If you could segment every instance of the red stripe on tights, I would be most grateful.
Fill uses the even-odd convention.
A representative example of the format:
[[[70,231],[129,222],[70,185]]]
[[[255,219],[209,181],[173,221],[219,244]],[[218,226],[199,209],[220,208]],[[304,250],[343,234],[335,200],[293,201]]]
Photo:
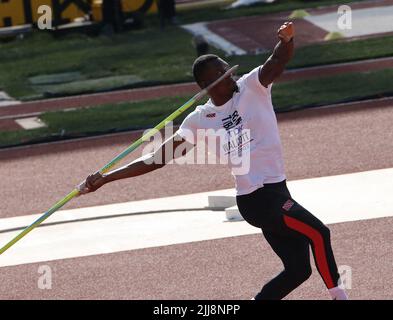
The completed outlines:
[[[335,287],[334,283],[331,276],[327,261],[327,258],[325,250],[324,241],[322,235],[317,230],[306,224],[294,218],[284,215],[284,220],[287,226],[294,230],[295,230],[307,236],[313,242],[314,246],[315,256],[318,267],[323,278],[328,288],[329,289]]]

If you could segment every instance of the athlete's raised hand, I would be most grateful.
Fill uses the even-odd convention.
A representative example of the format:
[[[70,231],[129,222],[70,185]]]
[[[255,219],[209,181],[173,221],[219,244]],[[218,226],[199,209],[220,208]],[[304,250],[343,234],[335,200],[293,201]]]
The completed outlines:
[[[284,41],[285,42],[289,42],[294,36],[294,26],[292,22],[286,22],[279,28],[278,33],[278,37]]]

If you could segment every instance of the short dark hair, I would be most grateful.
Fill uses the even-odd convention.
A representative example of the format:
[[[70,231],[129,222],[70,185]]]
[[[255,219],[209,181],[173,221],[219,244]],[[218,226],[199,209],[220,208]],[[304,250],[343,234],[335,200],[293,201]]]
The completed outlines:
[[[212,54],[207,54],[199,57],[194,61],[192,69],[194,78],[197,83],[199,84],[201,80],[201,77],[204,71],[207,64],[212,61],[219,59],[220,58],[216,55]]]

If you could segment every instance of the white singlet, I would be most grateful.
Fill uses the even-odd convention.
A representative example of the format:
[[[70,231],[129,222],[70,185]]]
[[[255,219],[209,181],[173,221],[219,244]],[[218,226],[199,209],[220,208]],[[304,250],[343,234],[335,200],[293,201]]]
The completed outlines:
[[[206,104],[198,106],[195,110],[186,117],[178,130],[177,134],[192,144],[196,144],[200,139],[200,129],[205,132],[206,138],[213,136],[222,138],[220,145],[213,148],[206,142],[209,149],[215,153],[218,158],[224,155],[231,157],[233,155],[242,157],[242,170],[238,170],[239,165],[232,165],[231,161],[227,161],[232,170],[235,181],[237,195],[248,194],[262,187],[266,183],[282,182],[285,178],[282,149],[277,122],[271,99],[271,83],[266,89],[259,81],[259,66],[249,73],[241,77],[237,82],[239,92],[235,92],[232,98],[222,106],[215,106],[210,99]]]

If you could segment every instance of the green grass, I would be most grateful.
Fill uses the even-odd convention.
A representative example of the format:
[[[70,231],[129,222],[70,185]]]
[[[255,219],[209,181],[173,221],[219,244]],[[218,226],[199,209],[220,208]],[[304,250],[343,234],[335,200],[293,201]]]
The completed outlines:
[[[40,31],[34,32],[24,40],[17,40],[7,43],[0,43],[0,88],[19,100],[29,100],[40,99],[52,94],[58,96],[152,85],[192,81],[191,66],[196,56],[191,43],[191,35],[177,27],[167,27],[164,32],[158,31],[158,20],[156,16],[148,16],[144,28],[109,37],[103,36],[93,37],[82,34],[71,34],[61,37],[53,37],[48,33]],[[287,68],[303,67],[372,58],[393,56],[393,36],[348,42],[342,41],[327,43],[296,49],[295,56]],[[311,7],[350,2],[341,0],[315,1],[282,0],[272,4],[260,4],[234,10],[221,10],[223,5],[197,10],[186,10],[179,13],[182,23],[223,19]],[[33,84],[29,79],[34,77],[47,78],[60,73],[78,73],[83,81],[79,83],[58,84],[47,87]],[[268,56],[267,53],[259,55],[232,56],[225,58],[232,64],[240,64],[239,73],[243,73],[264,62]],[[141,80],[137,82],[128,81],[127,76],[134,76]],[[212,49],[212,52],[224,56],[220,50]]]
[[[120,103],[88,108],[84,108],[73,111],[69,111],[47,112],[40,117],[49,127],[30,130],[20,130],[16,131],[0,132],[0,147],[24,143],[42,139],[55,140],[61,139],[63,136],[74,137],[104,133],[108,133],[130,129],[139,129],[153,127],[174,111],[189,99],[189,97],[171,97],[133,103]],[[186,113],[176,120],[178,124],[189,113]]]
[[[178,28],[168,28],[164,33],[154,29],[136,30],[109,38],[104,36],[94,37],[83,35],[70,35],[63,38],[53,38],[48,33],[36,32],[26,40],[0,44],[0,87],[7,91],[10,95],[19,98],[27,98],[38,94],[28,80],[29,77],[66,72],[80,72],[89,79],[99,78],[122,75],[136,75],[146,83],[152,84],[170,82],[180,82],[191,78],[190,67],[195,57],[195,53],[191,43],[191,36]]]
[[[64,128],[67,134],[76,134],[81,132],[81,127],[84,133],[93,133],[99,131],[107,131],[122,130],[130,128],[137,129],[153,127],[161,121],[168,115],[187,101],[188,97],[176,97],[157,99],[133,103],[120,103],[113,105],[107,105],[68,112],[50,112],[45,114],[41,117],[44,122],[50,124],[49,130],[53,132],[59,132]],[[176,120],[179,121],[184,120],[185,114]]]
[[[126,88],[143,83],[138,77],[130,75],[119,75],[115,76],[94,79],[84,80],[80,80],[67,83],[52,85],[45,85],[35,86],[36,90],[39,90],[46,97],[59,97],[63,96],[76,95],[82,92],[85,93],[93,93],[99,91],[111,91],[119,89]]]
[[[290,11],[298,9],[313,8],[322,6],[326,6],[338,4],[344,4],[354,2],[353,0],[335,0],[313,1],[287,0],[279,0],[274,3],[268,4],[255,4],[251,6],[238,8],[234,10],[230,10],[224,9],[229,5],[225,3],[221,4],[216,4],[206,8],[190,10],[183,10],[179,11],[179,18],[183,24],[204,21],[209,21],[241,17],[276,13],[286,11]],[[148,22],[153,21],[154,17],[148,17]]]
[[[144,28],[109,37],[103,36],[93,37],[82,34],[71,34],[61,37],[53,37],[48,33],[40,31],[34,32],[25,39],[6,43],[0,43],[0,88],[19,100],[30,100],[44,98],[46,92],[53,92],[57,96],[123,88],[192,81],[191,66],[196,54],[191,42],[191,35],[177,27],[167,27],[164,32],[158,31],[158,20],[156,16],[148,16]],[[295,56],[288,67],[293,68],[389,56],[393,56],[393,36],[354,41],[337,41],[296,49]],[[272,4],[260,4],[234,10],[221,10],[223,5],[205,9],[181,11],[179,15],[182,23],[223,19],[303,8],[350,2],[341,0],[315,1],[282,0]],[[86,81],[75,86],[71,84],[59,84],[52,86],[49,91],[46,87],[32,84],[28,78],[43,76],[47,78],[57,73],[78,73]],[[264,62],[269,54],[234,56],[225,58],[232,64],[240,64],[239,73],[243,73]],[[123,81],[128,75],[140,78],[140,82]],[[117,83],[111,83],[112,77],[121,77]],[[212,52],[224,56],[220,50],[212,49]]]
[[[277,111],[288,111],[296,109],[300,106],[323,105],[352,100],[358,100],[370,97],[393,96],[393,69],[388,69],[380,71],[344,74],[331,77],[326,77],[295,82],[288,82],[277,84],[273,90],[273,101]]]
[[[23,100],[43,98],[45,90],[40,86],[33,86],[28,78],[43,75],[67,72],[79,72],[86,81],[83,85],[73,86],[59,84],[51,88],[57,95],[78,94],[113,88],[126,88],[147,85],[192,81],[191,68],[192,63],[195,58],[195,53],[191,43],[191,35],[178,28],[167,28],[165,33],[152,29],[138,30],[108,38],[103,36],[93,38],[83,35],[71,35],[58,39],[53,39],[49,34],[37,32],[30,38],[25,41],[0,44],[0,87],[16,98]],[[350,42],[346,41],[327,43],[300,48],[295,51],[295,56],[287,68],[294,68],[389,56],[393,56],[393,36],[360,40]],[[268,53],[260,55],[233,56],[225,58],[232,64],[240,64],[239,73],[243,73],[260,64],[266,60]],[[141,79],[141,83],[127,85],[127,82],[119,81],[117,86],[105,80],[105,78],[131,76],[135,76]],[[212,50],[216,54],[224,55],[218,50]],[[102,78],[103,81],[88,81]]]
[[[74,111],[49,112],[42,115],[41,119],[50,126],[34,130],[24,130],[0,133],[0,147],[30,142],[39,139],[59,139],[63,136],[72,137],[112,132],[132,129],[153,127],[186,101],[190,97],[175,97],[132,103],[122,103],[81,109]],[[277,112],[290,111],[301,107],[330,104],[347,100],[355,100],[369,97],[393,95],[391,84],[393,80],[393,69],[379,71],[347,74],[324,78],[294,82],[280,83],[273,86],[273,103]],[[174,122],[179,125],[182,120],[193,108],[192,108]]]
[[[295,55],[287,66],[288,69],[307,67],[362,60],[367,59],[386,57],[393,56],[393,36],[389,36],[352,41],[335,41],[303,47],[295,49]],[[226,60],[232,64],[240,64],[239,73],[244,73],[252,68],[261,64],[266,60],[270,53],[260,55],[255,55],[235,56],[227,57]]]

